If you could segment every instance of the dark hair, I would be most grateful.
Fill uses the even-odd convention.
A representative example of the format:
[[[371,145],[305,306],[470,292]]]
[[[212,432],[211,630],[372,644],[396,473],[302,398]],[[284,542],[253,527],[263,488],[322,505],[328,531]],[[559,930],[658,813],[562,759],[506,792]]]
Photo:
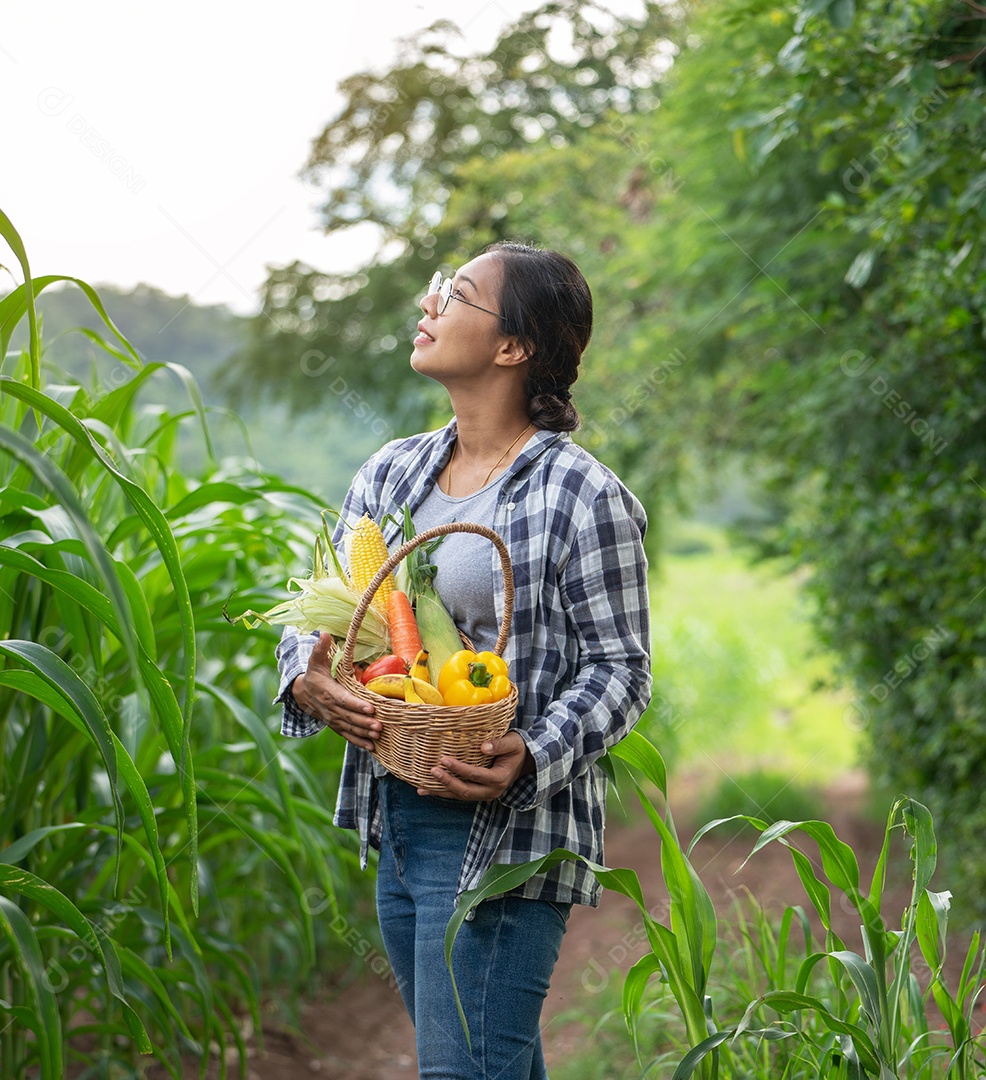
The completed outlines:
[[[590,339],[592,328],[592,298],[587,282],[574,262],[560,253],[514,242],[499,242],[486,249],[501,261],[503,269],[499,303],[506,333],[517,336],[529,351],[528,370],[525,387],[529,417],[537,427],[554,431],[573,431],[579,427],[579,415],[571,399],[570,387],[576,381],[581,357]]]

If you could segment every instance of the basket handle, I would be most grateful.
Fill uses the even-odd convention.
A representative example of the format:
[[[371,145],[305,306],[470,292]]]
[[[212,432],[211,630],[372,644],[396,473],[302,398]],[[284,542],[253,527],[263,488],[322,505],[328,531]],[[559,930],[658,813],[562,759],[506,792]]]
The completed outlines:
[[[426,529],[405,543],[386,559],[368,585],[354,612],[347,634],[343,650],[342,665],[351,670],[353,666],[356,638],[363,620],[377,590],[389,574],[418,546],[440,536],[451,533],[470,532],[486,537],[494,544],[500,556],[502,574],[504,581],[504,609],[498,636],[493,651],[500,656],[506,645],[512,617],[514,594],[513,570],[506,544],[496,532],[484,525],[468,522],[451,522]]]

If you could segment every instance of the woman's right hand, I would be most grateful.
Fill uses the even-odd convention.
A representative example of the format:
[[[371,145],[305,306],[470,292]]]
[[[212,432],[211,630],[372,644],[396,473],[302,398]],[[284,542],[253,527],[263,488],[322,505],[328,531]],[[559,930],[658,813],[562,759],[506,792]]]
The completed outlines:
[[[381,724],[375,719],[373,706],[350,692],[331,675],[328,651],[331,635],[322,633],[309,659],[306,671],[295,679],[291,686],[292,695],[299,706],[307,713],[319,719],[348,741],[363,749],[371,750],[382,729]]]

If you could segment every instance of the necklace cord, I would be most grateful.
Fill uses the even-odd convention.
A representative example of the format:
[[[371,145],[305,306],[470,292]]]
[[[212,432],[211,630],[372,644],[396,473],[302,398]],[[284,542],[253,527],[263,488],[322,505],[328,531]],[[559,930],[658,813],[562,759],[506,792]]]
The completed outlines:
[[[533,428],[533,423],[529,423],[510,444],[487,474],[485,479],[480,487],[484,488],[491,478],[494,472],[503,461],[512,449],[524,434]],[[452,472],[452,465],[457,447],[458,439],[456,438],[447,468],[447,481],[445,494],[450,497]]]

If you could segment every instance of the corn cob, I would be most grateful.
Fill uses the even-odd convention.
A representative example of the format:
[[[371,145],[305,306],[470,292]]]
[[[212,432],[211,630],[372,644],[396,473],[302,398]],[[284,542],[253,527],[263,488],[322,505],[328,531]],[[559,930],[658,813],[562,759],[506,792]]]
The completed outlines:
[[[431,675],[430,683],[437,686],[438,676],[445,662],[457,651],[465,647],[452,619],[437,593],[431,586],[424,585],[418,590],[415,608],[415,614],[423,647],[428,650],[428,665]]]
[[[349,554],[349,570],[353,587],[360,595],[364,592],[388,556],[387,546],[379,526],[365,513],[357,523],[350,537]],[[396,589],[393,574],[388,574],[374,595],[372,605],[386,617],[388,596]]]

